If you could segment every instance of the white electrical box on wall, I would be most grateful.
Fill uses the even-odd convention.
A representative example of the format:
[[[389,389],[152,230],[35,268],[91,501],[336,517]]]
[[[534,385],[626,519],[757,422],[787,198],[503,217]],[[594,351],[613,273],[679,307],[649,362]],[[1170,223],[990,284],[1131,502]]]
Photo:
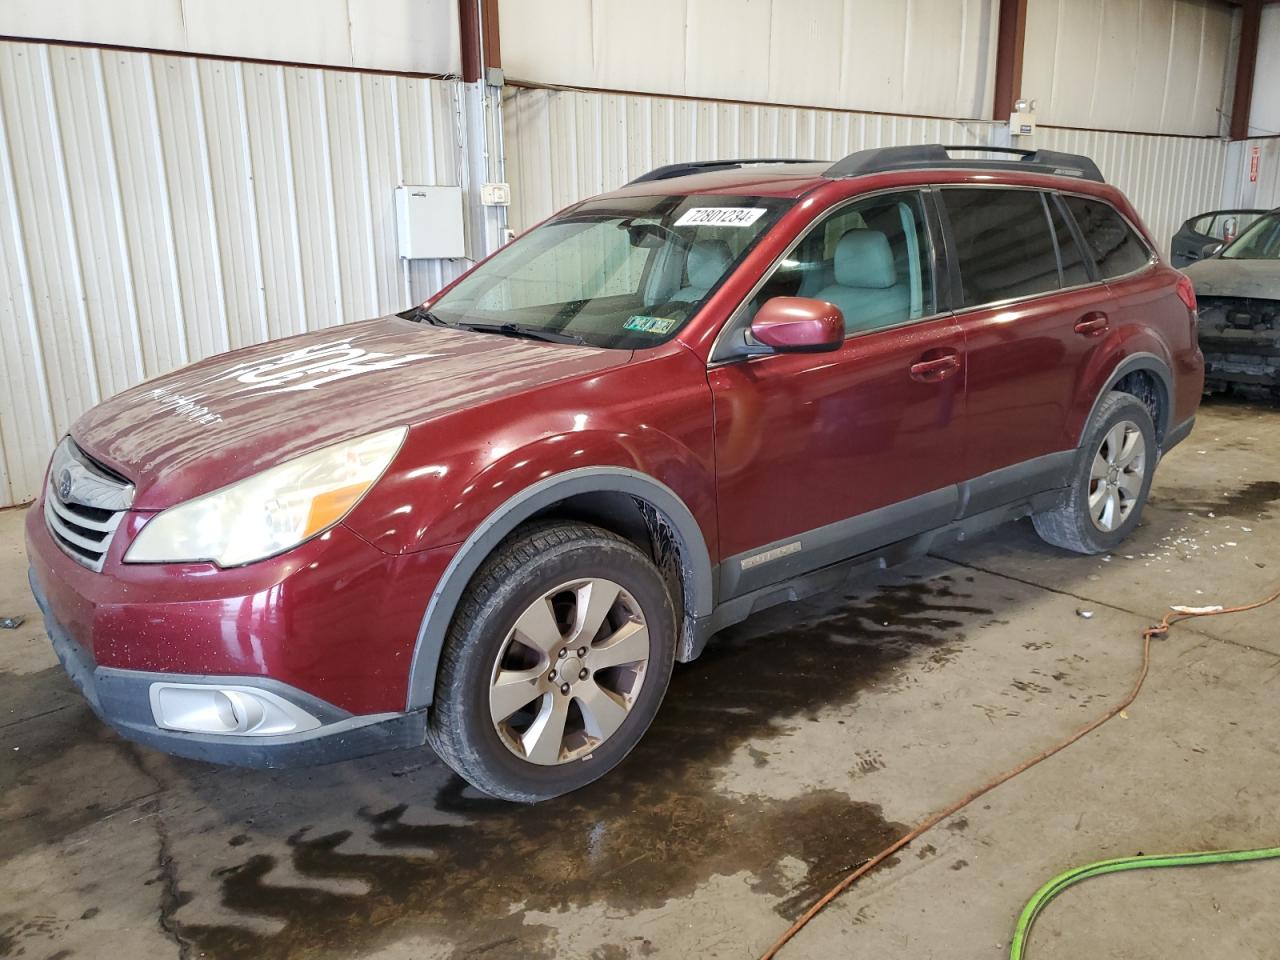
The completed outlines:
[[[403,259],[443,259],[464,257],[466,253],[464,236],[462,190],[459,186],[417,186],[407,185],[395,188],[395,201],[399,255]]]
[[[1037,100],[1018,99],[1015,103],[1015,107],[1010,119],[1010,133],[1012,137],[1027,136],[1034,136],[1036,128],[1036,112]]]

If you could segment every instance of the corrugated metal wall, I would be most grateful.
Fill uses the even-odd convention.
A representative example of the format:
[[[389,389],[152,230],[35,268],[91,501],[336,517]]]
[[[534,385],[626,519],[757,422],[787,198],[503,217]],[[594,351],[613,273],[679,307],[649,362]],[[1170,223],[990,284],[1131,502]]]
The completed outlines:
[[[35,44],[0,43],[0,456],[0,506],[34,497],[54,441],[85,408],[134,383],[204,356],[266,339],[382,314],[421,300],[459,273],[465,264],[447,261],[402,262],[397,255],[392,189],[400,183],[459,184],[458,86],[451,82]]]
[[[834,158],[868,147],[928,142],[989,144],[997,125],[988,122],[926,119],[822,110],[629,95],[507,87],[504,105],[507,171],[514,192],[508,222],[518,232],[574,201],[618,186],[655,167],[672,162],[737,157],[787,157]]]
[[[1176,134],[1218,135],[1224,111],[1229,116],[1233,89],[1235,9],[1217,0],[1028,0],[1024,68],[1020,96],[1038,101],[1038,119],[1043,124]]]
[[[1271,209],[1280,207],[1280,138],[1271,137],[1230,143],[1227,151],[1226,170],[1221,201],[1222,208],[1237,207]],[[1257,150],[1257,181],[1250,180],[1253,153]]]
[[[738,157],[790,157],[837,158],[863,148],[930,142],[995,145],[1003,135],[1005,125],[979,121],[938,120],[848,112],[613,94],[508,87],[504,110],[508,173],[513,189],[510,225],[520,231],[574,201],[616,187],[654,167],[678,161]],[[1216,205],[1221,191],[1225,145],[1218,140],[1039,128],[1033,144],[1019,138],[1018,146],[1036,146],[1092,155],[1109,181],[1123,189],[1137,207],[1166,254],[1170,238],[1185,218]]]
[[[454,75],[460,71],[458,0],[181,0],[0,0],[0,32],[6,36],[63,40],[93,44],[316,65]]]
[[[1120,188],[1135,206],[1155,238],[1162,253],[1167,257],[1172,236],[1186,219],[1197,213],[1212,209],[1219,203],[1227,143],[1216,139],[1131,134],[1038,127],[1034,146],[1091,156],[1095,160],[1107,180]]]
[[[608,0],[499,0],[504,67],[510,78],[559,85],[640,92],[662,96],[692,96],[956,117],[986,117],[992,99],[998,0],[646,0],[637,3]]]

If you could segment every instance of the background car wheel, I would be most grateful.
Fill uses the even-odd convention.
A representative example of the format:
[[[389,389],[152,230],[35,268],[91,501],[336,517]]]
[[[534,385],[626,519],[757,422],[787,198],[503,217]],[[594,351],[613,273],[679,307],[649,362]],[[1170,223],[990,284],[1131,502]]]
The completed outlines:
[[[1150,488],[1158,456],[1153,422],[1146,406],[1131,394],[1112,391],[1102,400],[1084,437],[1072,484],[1059,507],[1032,516],[1036,532],[1050,544],[1081,553],[1094,554],[1114,549],[1137,525]]]
[[[659,571],[632,542],[587,524],[565,522],[534,526],[516,534],[497,549],[478,572],[461,601],[443,651],[428,726],[429,742],[443,760],[474,786],[494,796],[525,803],[542,800],[577,789],[605,774],[625,757],[648,728],[665,693],[674,661],[676,622],[672,603]]]

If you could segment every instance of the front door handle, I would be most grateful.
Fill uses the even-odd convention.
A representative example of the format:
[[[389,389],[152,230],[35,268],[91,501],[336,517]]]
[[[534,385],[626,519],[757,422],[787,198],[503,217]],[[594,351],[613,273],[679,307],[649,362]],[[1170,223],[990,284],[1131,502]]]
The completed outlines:
[[[938,357],[925,360],[920,360],[910,366],[910,374],[913,379],[923,382],[937,382],[946,379],[959,371],[961,364],[959,357],[955,352]]]
[[[1074,325],[1075,332],[1085,336],[1096,336],[1105,332],[1109,326],[1109,318],[1105,313],[1094,311],[1083,315]]]

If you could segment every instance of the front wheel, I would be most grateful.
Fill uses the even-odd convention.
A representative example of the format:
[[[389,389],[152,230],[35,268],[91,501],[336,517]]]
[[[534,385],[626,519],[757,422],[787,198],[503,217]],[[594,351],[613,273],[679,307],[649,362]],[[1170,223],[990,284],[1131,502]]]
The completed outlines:
[[[1033,515],[1034,527],[1045,542],[1077,552],[1093,555],[1112,550],[1136,528],[1151,485],[1158,454],[1153,421],[1147,407],[1133,395],[1113,390],[1104,397],[1087,429],[1074,472],[1073,481],[1056,508]]]
[[[429,742],[444,761],[474,786],[496,797],[523,802],[543,800],[577,789],[607,773],[631,751],[650,724],[666,691],[674,659],[676,624],[672,603],[660,572],[634,544],[601,528],[565,521],[531,527],[502,544],[480,569],[463,598],[443,650],[428,726]]]

